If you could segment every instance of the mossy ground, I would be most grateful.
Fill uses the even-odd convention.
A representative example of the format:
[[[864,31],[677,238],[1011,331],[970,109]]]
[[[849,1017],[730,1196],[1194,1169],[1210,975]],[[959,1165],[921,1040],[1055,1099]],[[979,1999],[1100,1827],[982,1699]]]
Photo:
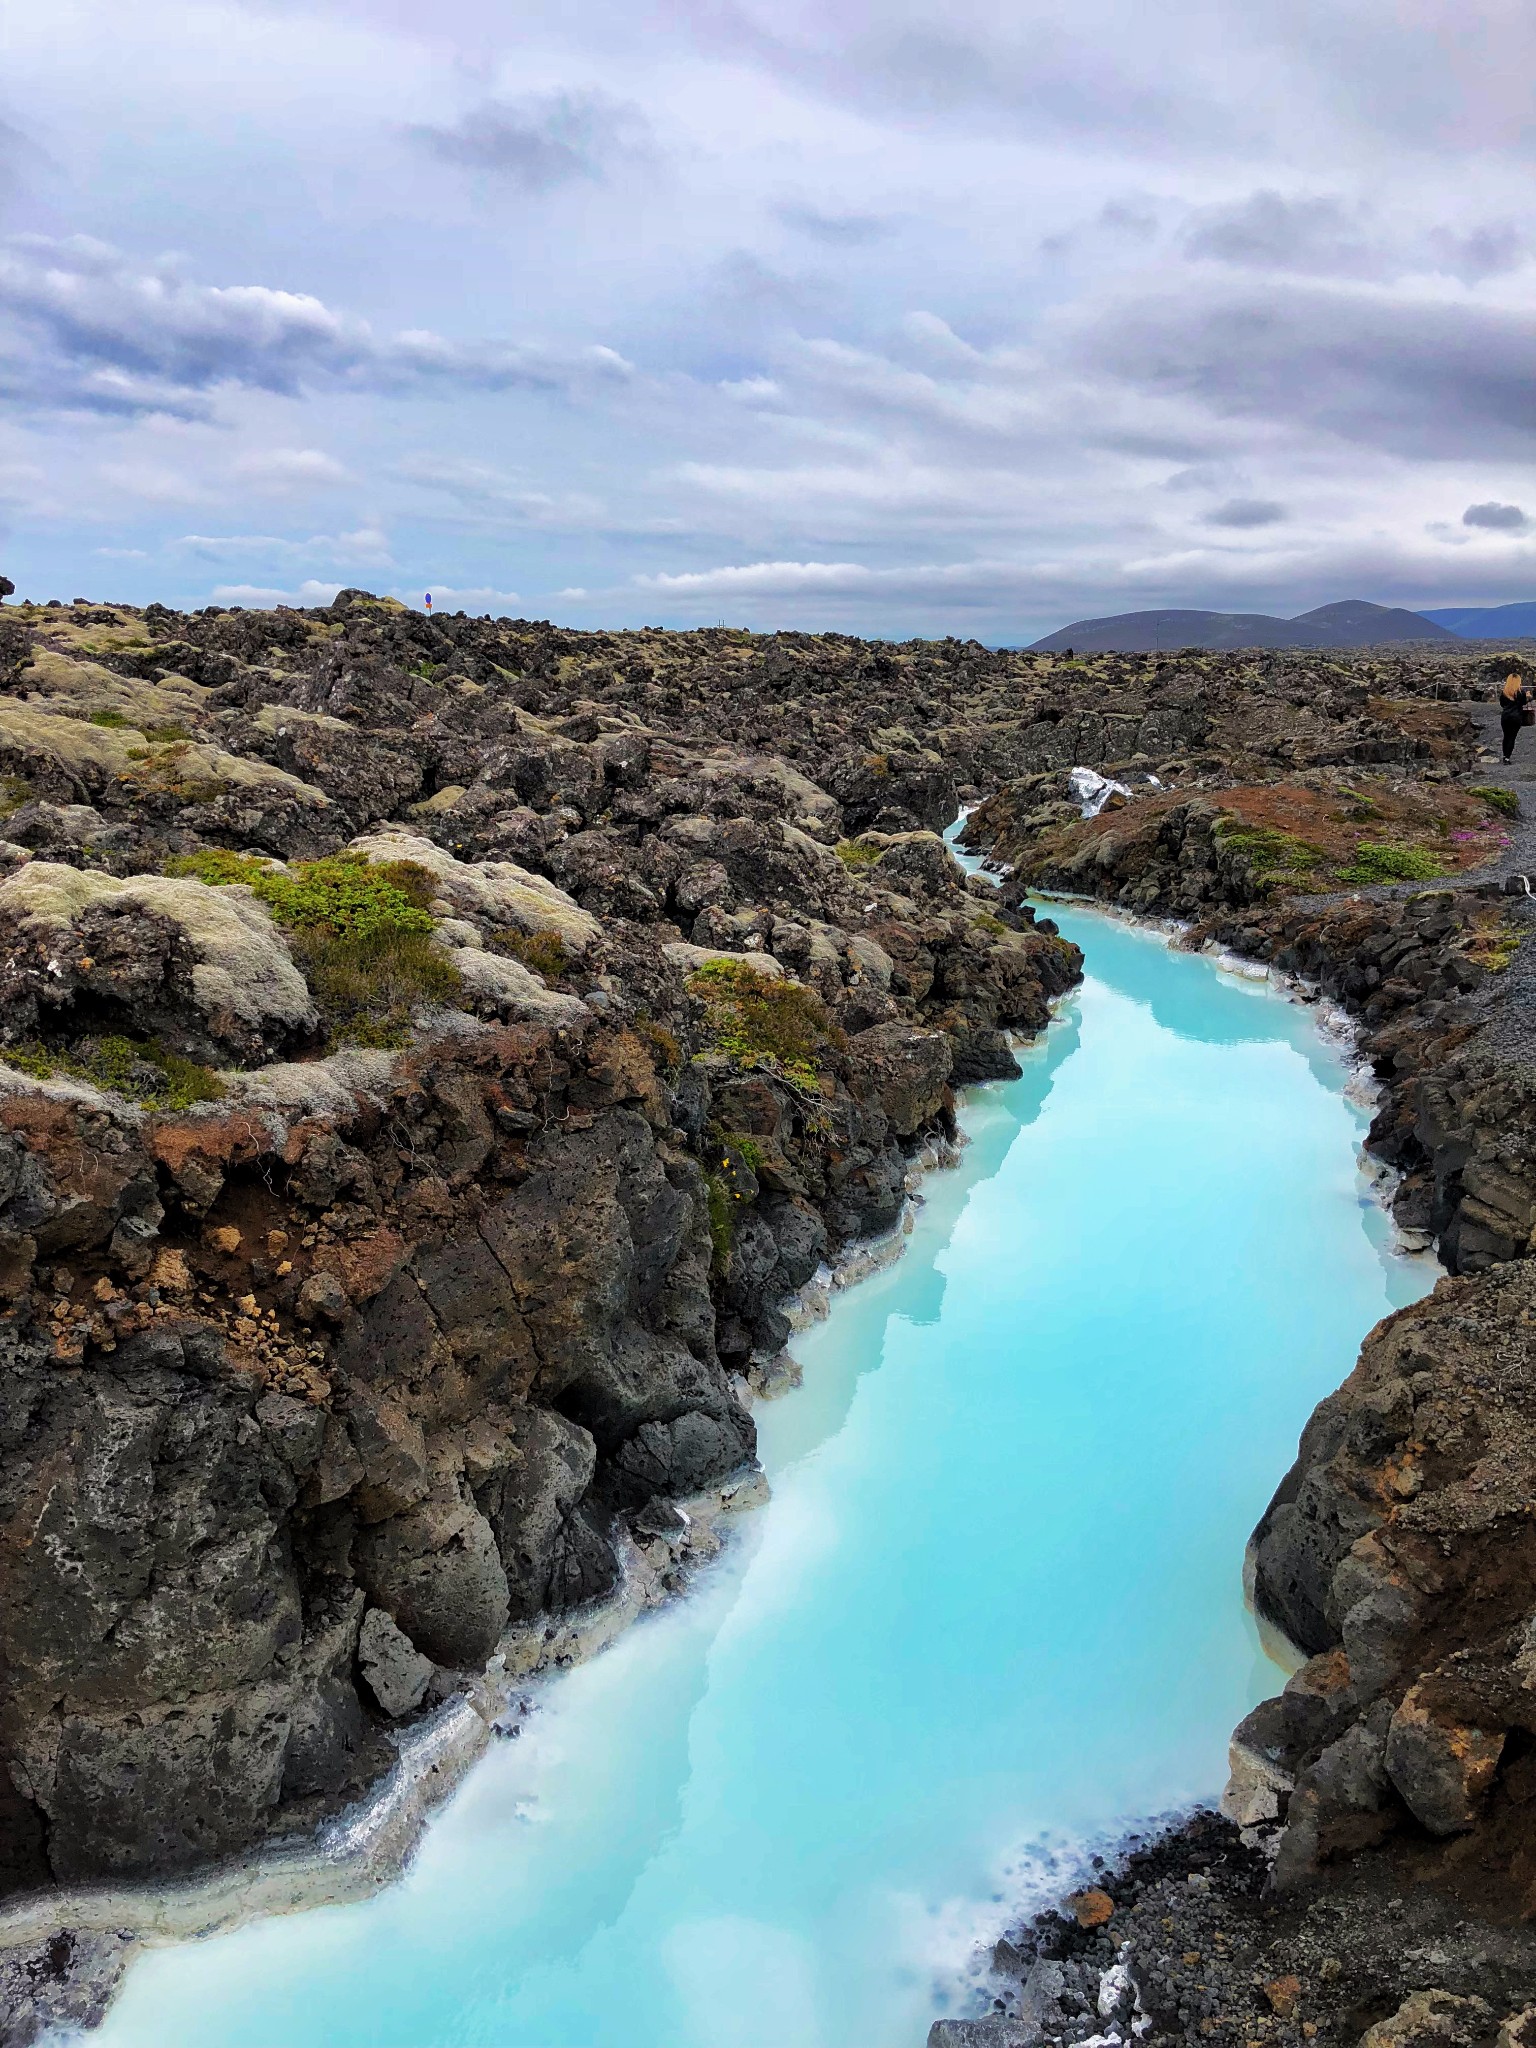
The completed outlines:
[[[857,839],[846,839],[839,842],[836,848],[837,856],[851,872],[861,872],[877,864],[882,857],[883,849]]]
[[[158,1042],[113,1035],[80,1041],[66,1053],[35,1044],[3,1050],[0,1059],[37,1079],[67,1078],[86,1082],[121,1095],[147,1109],[176,1111],[224,1097],[225,1085],[212,1070],[181,1055],[164,1050]]]

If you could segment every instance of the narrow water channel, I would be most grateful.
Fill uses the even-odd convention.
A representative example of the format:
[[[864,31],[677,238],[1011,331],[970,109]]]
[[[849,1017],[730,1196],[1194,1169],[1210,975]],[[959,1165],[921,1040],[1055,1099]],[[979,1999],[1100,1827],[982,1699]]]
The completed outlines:
[[[548,1687],[523,1739],[496,1745],[433,1824],[404,1881],[367,1902],[295,1915],[141,1958],[97,2043],[118,2048],[921,2048],[930,2019],[963,1999],[966,1956],[1032,1886],[1049,1898],[1094,1840],[1221,1789],[1229,1728],[1276,1680],[1242,1604],[1242,1549],[1314,1402],[1343,1377],[1368,1326],[1433,1283],[1433,1263],[1400,1257],[1355,1165],[1366,1119],[1314,1014],[1103,915],[1069,911],[1059,922],[1086,949],[1089,977],[1014,1082],[970,1095],[964,1163],[932,1178],[904,1259],[837,1299],[830,1319],[798,1341],[804,1388],[758,1411],[772,1498],[693,1593]]]

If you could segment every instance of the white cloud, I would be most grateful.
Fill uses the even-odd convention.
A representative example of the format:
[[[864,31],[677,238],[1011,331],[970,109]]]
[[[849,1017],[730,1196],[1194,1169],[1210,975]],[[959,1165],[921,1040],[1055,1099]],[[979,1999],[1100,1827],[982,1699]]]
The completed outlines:
[[[323,451],[311,448],[253,449],[235,460],[232,473],[239,481],[272,491],[287,491],[349,482],[349,473],[343,464]]]
[[[335,535],[318,534],[298,539],[260,534],[184,534],[171,544],[177,549],[202,559],[217,560],[256,556],[269,559],[313,559],[392,566],[390,537],[376,528],[364,527]]]
[[[269,609],[281,604],[297,607],[327,606],[343,586],[340,582],[308,579],[294,588],[246,584],[230,584],[214,586],[207,601],[224,605],[258,609]]]

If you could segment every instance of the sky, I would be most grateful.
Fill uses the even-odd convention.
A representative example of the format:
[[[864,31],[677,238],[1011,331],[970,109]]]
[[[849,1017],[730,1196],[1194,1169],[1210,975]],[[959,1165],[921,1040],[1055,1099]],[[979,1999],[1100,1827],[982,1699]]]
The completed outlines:
[[[271,0],[0,0],[0,567],[24,596],[222,604],[325,603],[340,585],[577,626],[718,624],[1022,642],[1083,616],[1172,604],[1291,613],[1347,596],[1422,607],[1536,597],[1536,12],[1523,0],[1055,0]]]

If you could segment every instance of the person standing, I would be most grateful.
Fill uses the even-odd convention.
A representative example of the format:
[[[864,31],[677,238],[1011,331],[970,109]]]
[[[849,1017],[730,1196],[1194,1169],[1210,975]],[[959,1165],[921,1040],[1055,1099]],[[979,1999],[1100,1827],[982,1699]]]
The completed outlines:
[[[1507,764],[1512,758],[1516,740],[1522,727],[1532,721],[1532,695],[1518,671],[1512,671],[1507,676],[1499,691],[1498,700],[1502,733],[1503,759]]]

